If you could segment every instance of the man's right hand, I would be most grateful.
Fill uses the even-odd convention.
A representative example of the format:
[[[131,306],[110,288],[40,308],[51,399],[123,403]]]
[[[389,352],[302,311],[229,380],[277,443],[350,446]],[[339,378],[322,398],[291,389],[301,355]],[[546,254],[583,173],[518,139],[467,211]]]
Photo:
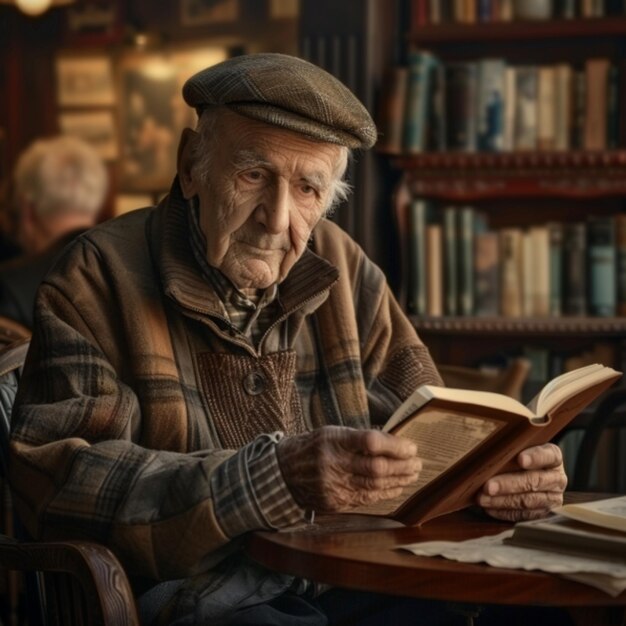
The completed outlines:
[[[374,430],[360,430],[344,427],[326,426],[310,432],[281,440],[277,447],[278,460],[286,483],[296,501],[302,508],[314,510],[320,513],[336,513],[399,496],[404,487],[415,482],[423,465],[417,455],[417,446],[409,440]]]

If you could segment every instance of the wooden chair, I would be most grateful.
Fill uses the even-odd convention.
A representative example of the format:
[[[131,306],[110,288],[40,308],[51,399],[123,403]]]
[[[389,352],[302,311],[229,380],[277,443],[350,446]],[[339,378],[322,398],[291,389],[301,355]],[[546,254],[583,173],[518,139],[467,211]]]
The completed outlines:
[[[624,479],[620,480],[619,472],[620,462],[619,441],[615,436],[616,431],[626,432],[626,388],[617,388],[610,391],[602,398],[585,428],[583,436],[578,449],[571,488],[575,491],[597,491],[611,493],[617,493],[624,490]],[[608,472],[599,479],[593,479],[593,465],[603,456],[603,462],[608,465]],[[611,440],[606,447],[602,445],[602,436],[608,432],[612,432]]]
[[[118,560],[108,548],[95,543],[84,541],[43,542],[22,540],[6,535],[0,535],[0,569],[25,572],[25,588],[29,626],[64,626],[81,625],[140,626],[133,594],[127,576]],[[29,344],[29,339],[23,339],[0,350],[0,458],[3,476],[6,476],[7,456],[10,426],[10,414],[17,388],[20,372]],[[9,622],[16,623],[15,606]],[[20,536],[18,519],[15,536]],[[15,598],[15,587],[10,592]]]
[[[446,386],[453,388],[471,389],[482,391],[489,391],[504,394],[520,400],[523,388],[530,371],[530,360],[521,357],[512,360],[507,366],[499,370],[488,370],[484,371],[476,368],[448,365],[437,365]]]

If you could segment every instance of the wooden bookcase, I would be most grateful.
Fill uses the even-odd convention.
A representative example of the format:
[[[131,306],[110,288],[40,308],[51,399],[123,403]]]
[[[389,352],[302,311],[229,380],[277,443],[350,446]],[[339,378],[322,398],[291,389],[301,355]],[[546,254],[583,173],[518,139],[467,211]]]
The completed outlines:
[[[514,225],[522,227],[554,221],[584,220],[591,215],[613,215],[623,212],[626,195],[626,135],[625,130],[626,72],[621,71],[619,83],[621,127],[615,148],[604,150],[477,152],[381,152],[401,178],[394,197],[394,215],[403,258],[403,277],[398,296],[406,307],[406,289],[408,208],[412,197],[424,198],[438,207],[472,205],[487,213],[490,226],[496,229]],[[488,22],[467,24],[451,23],[420,25],[413,14],[406,37],[408,50],[426,50],[448,62],[500,57],[513,64],[545,64],[563,62],[583,64],[588,57],[605,57],[622,64],[626,42],[626,17],[559,19],[535,21]],[[541,347],[567,354],[591,350],[600,342],[613,347],[614,366],[623,367],[626,335],[626,317],[537,317],[413,316],[414,324],[438,363],[474,366],[502,355],[517,353],[526,346]],[[414,12],[419,2],[415,0],[410,4]]]

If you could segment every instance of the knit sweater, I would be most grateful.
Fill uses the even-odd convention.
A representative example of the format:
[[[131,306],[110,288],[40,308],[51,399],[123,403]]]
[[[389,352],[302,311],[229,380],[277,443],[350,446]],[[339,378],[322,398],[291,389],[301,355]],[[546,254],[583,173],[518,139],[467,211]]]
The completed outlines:
[[[34,333],[14,411],[9,473],[18,512],[31,535],[40,538],[93,538],[110,546],[131,574],[157,580],[191,576],[208,570],[229,551],[238,536],[256,528],[280,528],[299,520],[303,513],[292,499],[280,472],[274,447],[280,437],[331,424],[360,428],[383,422],[417,385],[441,383],[429,354],[394,299],[381,272],[343,231],[327,220],[316,226],[311,244],[279,288],[280,315],[256,347],[230,325],[211,286],[202,277],[189,245],[188,210],[176,181],[169,196],[156,208],[136,211],[92,229],[75,240],[43,282],[37,298]]]

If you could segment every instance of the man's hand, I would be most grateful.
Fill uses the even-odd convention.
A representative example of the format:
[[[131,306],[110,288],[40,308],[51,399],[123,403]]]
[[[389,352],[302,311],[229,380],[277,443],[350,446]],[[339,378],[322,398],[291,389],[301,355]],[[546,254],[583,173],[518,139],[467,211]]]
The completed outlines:
[[[520,466],[520,471],[495,476],[487,481],[479,494],[477,502],[490,515],[496,518],[508,521],[528,520],[543,517],[548,514],[551,508],[561,505],[563,501],[563,492],[567,484],[567,477],[564,470],[561,449],[552,443],[526,449],[518,455],[517,461]]]
[[[422,466],[421,460],[417,458],[417,446],[411,441],[374,430],[360,430],[344,427],[326,426],[308,433],[283,439],[277,446],[278,459],[286,483],[296,501],[301,507],[322,513],[333,513],[345,511],[360,506],[399,496],[403,487],[416,481]]]

